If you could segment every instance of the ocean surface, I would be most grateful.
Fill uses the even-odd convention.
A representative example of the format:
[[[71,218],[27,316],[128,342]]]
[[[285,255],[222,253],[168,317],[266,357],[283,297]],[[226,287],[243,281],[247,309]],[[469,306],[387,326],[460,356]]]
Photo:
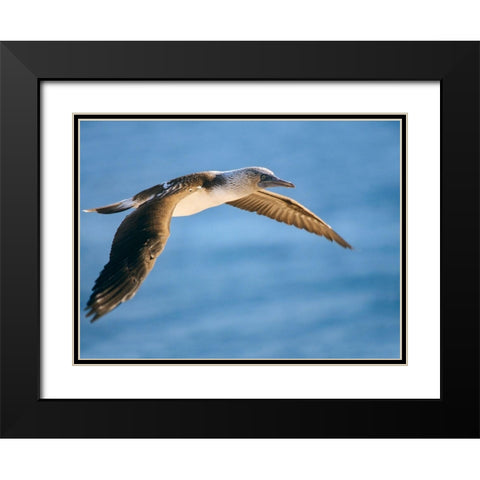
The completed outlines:
[[[275,188],[276,192],[291,196],[321,217],[355,248],[351,251],[305,231],[224,204],[192,216],[173,218],[169,243],[135,297],[92,324],[85,316],[85,307],[93,284],[107,260],[114,233],[128,212],[106,215],[80,212],[80,358],[119,359],[215,359],[222,358],[327,359],[400,358],[400,125],[398,121],[82,121],[80,131],[80,209],[105,205],[129,197],[146,188],[194,171],[235,169],[247,166],[263,166],[296,185],[295,189]]]

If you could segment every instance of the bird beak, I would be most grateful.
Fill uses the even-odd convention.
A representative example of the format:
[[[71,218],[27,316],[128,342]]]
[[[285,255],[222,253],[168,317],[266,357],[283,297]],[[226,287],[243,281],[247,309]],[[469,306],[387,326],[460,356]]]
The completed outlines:
[[[286,181],[274,176],[272,176],[268,179],[262,181],[258,183],[259,187],[264,188],[281,186],[282,187],[294,188],[295,186],[293,183]]]

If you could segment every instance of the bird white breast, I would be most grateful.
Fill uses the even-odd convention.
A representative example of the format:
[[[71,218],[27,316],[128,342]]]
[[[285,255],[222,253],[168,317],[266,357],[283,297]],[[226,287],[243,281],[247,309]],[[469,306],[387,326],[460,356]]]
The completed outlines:
[[[215,188],[208,191],[202,188],[181,200],[176,206],[173,213],[172,217],[187,216],[192,215],[209,208],[221,205],[221,204],[241,198],[244,194],[230,190],[226,190],[221,188]]]

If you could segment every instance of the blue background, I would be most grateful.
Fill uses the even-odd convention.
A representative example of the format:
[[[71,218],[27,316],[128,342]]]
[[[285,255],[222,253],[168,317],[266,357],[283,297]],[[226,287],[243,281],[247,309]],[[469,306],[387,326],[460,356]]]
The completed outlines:
[[[135,297],[91,325],[83,312],[94,282],[108,258],[112,237],[127,212],[109,215],[80,212],[80,358],[349,358],[400,358],[400,123],[396,121],[82,121],[80,131],[80,209],[105,205],[129,197],[146,188],[184,174],[206,170],[225,170],[250,166],[264,166],[296,185],[296,189],[275,188],[276,192],[291,196],[321,217],[355,248],[352,252],[305,231],[226,205],[210,209],[193,216],[172,218],[170,241]]]

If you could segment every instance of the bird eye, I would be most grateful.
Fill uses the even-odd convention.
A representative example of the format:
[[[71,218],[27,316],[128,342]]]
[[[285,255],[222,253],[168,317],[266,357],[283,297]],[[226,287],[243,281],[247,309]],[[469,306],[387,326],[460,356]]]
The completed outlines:
[[[262,173],[260,177],[261,181],[262,181],[266,180],[267,176],[268,175],[263,174]]]

